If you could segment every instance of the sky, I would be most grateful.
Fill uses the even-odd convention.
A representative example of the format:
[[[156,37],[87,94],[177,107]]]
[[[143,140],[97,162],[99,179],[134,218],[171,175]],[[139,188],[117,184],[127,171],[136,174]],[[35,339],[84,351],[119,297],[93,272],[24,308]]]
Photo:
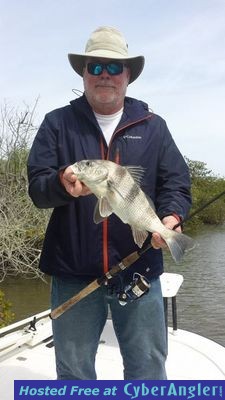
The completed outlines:
[[[123,32],[128,44],[130,56],[145,55],[145,67],[139,78],[128,87],[127,95],[147,102],[152,110],[166,120],[168,127],[182,154],[192,160],[204,162],[214,175],[225,177],[225,4],[225,0],[103,0],[94,1],[86,0],[0,0],[0,106],[6,105],[23,110],[26,105],[33,106],[38,97],[35,119],[39,124],[47,112],[67,104],[76,97],[72,89],[83,90],[82,78],[75,73],[68,62],[67,53],[83,53],[87,41],[92,31],[103,25],[113,26]]]

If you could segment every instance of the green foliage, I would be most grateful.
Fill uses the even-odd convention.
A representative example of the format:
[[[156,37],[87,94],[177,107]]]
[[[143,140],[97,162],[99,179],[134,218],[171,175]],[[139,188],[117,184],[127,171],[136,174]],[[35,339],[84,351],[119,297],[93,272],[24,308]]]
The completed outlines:
[[[8,325],[12,322],[14,318],[14,314],[11,310],[11,304],[9,301],[5,300],[5,295],[0,289],[0,328],[1,328]]]
[[[211,175],[212,171],[207,169],[206,163],[199,161],[195,161],[191,160],[186,157],[185,158],[188,165],[192,182],[193,183],[198,180],[206,178]]]
[[[189,168],[191,177],[192,187],[192,194],[193,206],[191,212],[194,212],[205,204],[213,198],[225,191],[225,179],[223,178],[214,176],[211,171],[207,169],[206,163],[203,162],[190,160],[186,158]],[[193,219],[188,222],[188,225],[193,227],[198,226],[202,224],[223,224],[225,221],[225,195],[224,195],[196,215]]]

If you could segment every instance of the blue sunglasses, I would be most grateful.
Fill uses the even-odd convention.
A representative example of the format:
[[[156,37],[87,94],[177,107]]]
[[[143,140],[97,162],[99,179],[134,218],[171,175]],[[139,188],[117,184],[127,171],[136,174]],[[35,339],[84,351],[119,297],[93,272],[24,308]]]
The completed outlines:
[[[104,69],[108,72],[109,75],[118,75],[122,73],[123,72],[124,64],[120,62],[116,62],[100,63],[102,62],[96,63],[92,62],[87,64],[87,69],[89,74],[96,76],[101,75]]]

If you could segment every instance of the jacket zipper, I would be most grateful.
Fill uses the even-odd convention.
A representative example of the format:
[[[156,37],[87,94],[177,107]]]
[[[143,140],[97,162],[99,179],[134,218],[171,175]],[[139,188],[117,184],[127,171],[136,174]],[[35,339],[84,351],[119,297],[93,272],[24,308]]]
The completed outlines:
[[[108,246],[108,245],[108,218],[104,219],[102,223],[103,235],[103,270],[104,274],[108,272],[109,268]],[[101,157],[103,160],[106,159],[104,143],[102,137],[101,138],[100,145],[101,153]]]
[[[130,126],[135,125],[135,124],[143,121],[148,119],[152,117],[152,114],[149,114],[149,115],[145,117],[135,121],[127,124],[128,125],[125,125],[116,131],[114,133],[111,138],[108,148],[107,157],[108,160],[109,158],[109,149],[113,140],[118,133]]]

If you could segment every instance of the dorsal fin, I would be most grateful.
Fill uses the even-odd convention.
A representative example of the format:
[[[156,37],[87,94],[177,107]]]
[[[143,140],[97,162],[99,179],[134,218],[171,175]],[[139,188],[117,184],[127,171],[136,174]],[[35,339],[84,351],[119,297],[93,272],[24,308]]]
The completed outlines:
[[[125,167],[128,171],[135,181],[136,183],[140,185],[142,180],[145,173],[145,168],[144,168],[141,166],[125,166]]]

